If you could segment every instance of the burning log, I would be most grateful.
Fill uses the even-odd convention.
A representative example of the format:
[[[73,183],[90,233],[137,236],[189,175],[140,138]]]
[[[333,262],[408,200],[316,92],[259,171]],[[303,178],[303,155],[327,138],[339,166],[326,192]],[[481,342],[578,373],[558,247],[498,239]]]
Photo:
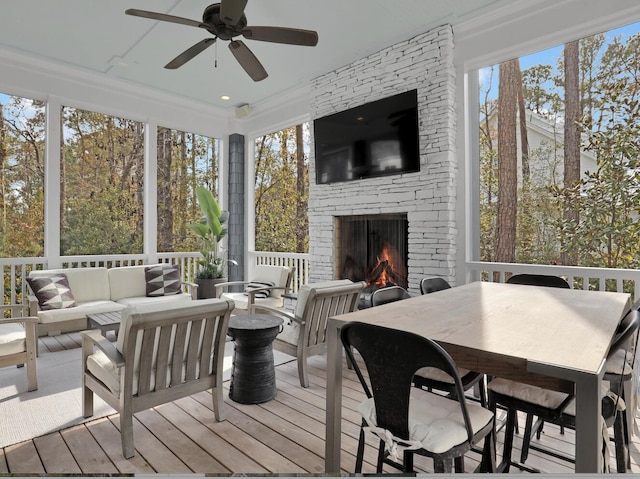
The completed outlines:
[[[379,262],[366,279],[367,283],[371,284],[376,283],[379,279],[385,272],[388,268],[389,263],[386,259]]]

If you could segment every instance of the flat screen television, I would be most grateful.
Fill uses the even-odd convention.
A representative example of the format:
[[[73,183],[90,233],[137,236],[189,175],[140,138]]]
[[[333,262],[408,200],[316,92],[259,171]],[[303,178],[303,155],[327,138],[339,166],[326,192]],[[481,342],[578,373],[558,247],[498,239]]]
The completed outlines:
[[[419,171],[420,167],[417,101],[417,90],[413,90],[392,96],[314,120],[316,183],[321,184],[340,182]]]

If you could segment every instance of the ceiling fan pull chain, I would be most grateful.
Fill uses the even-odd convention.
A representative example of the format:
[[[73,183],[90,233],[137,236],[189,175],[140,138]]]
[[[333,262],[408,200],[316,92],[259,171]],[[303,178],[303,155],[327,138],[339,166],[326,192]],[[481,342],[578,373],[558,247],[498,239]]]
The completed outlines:
[[[217,41],[215,45],[214,60],[214,68],[217,68]]]

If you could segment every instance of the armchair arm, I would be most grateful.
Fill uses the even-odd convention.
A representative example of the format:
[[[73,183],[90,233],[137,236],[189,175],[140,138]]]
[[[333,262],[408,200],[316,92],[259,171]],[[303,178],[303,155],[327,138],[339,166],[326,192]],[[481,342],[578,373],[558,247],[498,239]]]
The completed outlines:
[[[31,294],[27,295],[28,301],[28,312],[29,316],[36,316],[38,311],[40,310],[38,301],[35,295]]]
[[[252,282],[248,281],[233,281],[231,282],[227,282],[219,283],[215,285],[216,297],[220,298],[221,294],[224,292],[223,289],[228,290],[228,286],[233,286],[246,285]]]
[[[2,324],[15,323],[21,323],[25,324],[25,328],[27,324],[37,324],[39,318],[35,317],[15,317],[13,318],[0,318],[0,325]]]
[[[271,315],[276,316],[282,317],[286,321],[302,323],[302,320],[294,315],[294,313],[284,310],[265,305],[255,304],[253,313],[257,313],[264,312]]]
[[[103,352],[115,366],[119,368],[124,366],[125,362],[124,358],[114,345],[101,334],[99,330],[87,330],[80,333],[82,338],[83,360],[83,367],[85,367],[86,357],[93,353],[94,346]]]
[[[197,300],[197,294],[198,286],[200,286],[196,283],[188,282],[182,282],[183,285],[186,286],[185,291],[186,294],[190,294],[193,300]]]

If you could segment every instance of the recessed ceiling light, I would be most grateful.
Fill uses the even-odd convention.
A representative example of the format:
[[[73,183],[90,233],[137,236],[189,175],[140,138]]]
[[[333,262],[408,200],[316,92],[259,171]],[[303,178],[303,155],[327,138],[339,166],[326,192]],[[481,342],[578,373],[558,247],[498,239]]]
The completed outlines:
[[[228,95],[223,95],[222,94],[221,99],[226,101],[231,99],[230,98]]]

